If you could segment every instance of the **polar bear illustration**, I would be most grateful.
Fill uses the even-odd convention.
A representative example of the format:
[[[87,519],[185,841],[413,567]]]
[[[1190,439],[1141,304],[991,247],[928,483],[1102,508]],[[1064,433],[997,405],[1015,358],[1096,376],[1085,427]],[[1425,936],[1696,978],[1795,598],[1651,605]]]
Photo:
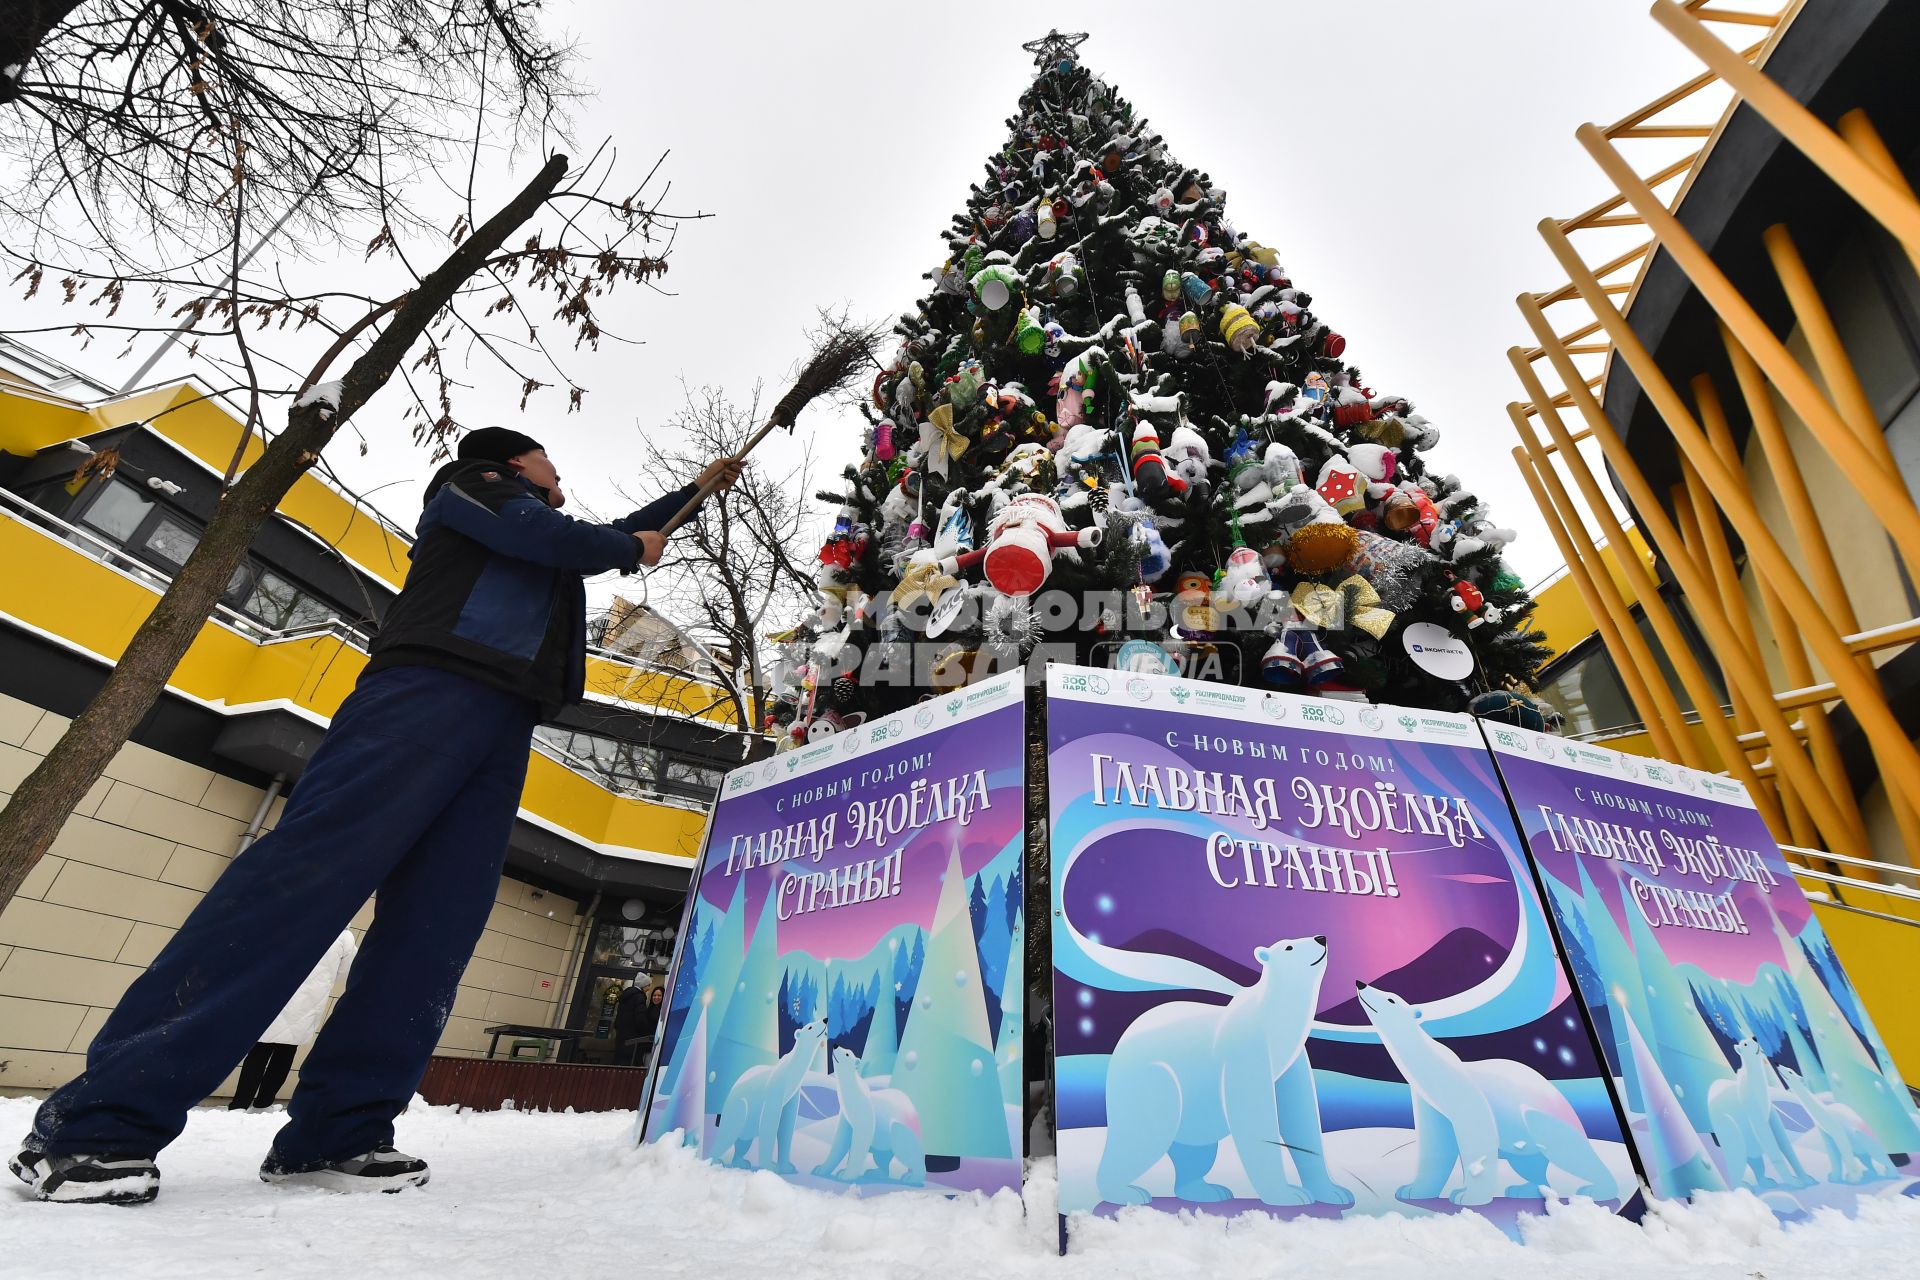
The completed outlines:
[[[1192,1202],[1217,1202],[1233,1197],[1230,1188],[1204,1180],[1215,1161],[1219,1142],[1230,1135],[1256,1195],[1269,1206],[1298,1206],[1316,1201],[1351,1205],[1352,1193],[1331,1181],[1326,1170],[1316,1088],[1305,1044],[1317,1007],[1327,948],[1325,936],[1281,940],[1253,951],[1262,975],[1223,1006],[1187,1001],[1166,1002],[1141,1016],[1123,1033],[1110,1058],[1106,1081],[1107,1133],[1095,1180],[1101,1199],[1120,1205],[1147,1203],[1150,1194],[1135,1182],[1164,1155],[1172,1158],[1175,1197]],[[1291,1152],[1301,1184],[1288,1182],[1284,1152]]]
[[[1400,1200],[1426,1200],[1441,1197],[1456,1165],[1461,1169],[1461,1184],[1450,1196],[1455,1205],[1484,1205],[1497,1196],[1540,1199],[1548,1195],[1548,1166],[1557,1166],[1583,1181],[1577,1194],[1605,1201],[1617,1195],[1617,1182],[1591,1144],[1569,1102],[1543,1075],[1524,1064],[1507,1060],[1465,1061],[1421,1026],[1422,1012],[1391,992],[1357,982],[1359,1001],[1413,1095],[1418,1161],[1413,1181],[1395,1192]],[[1499,1166],[1503,1158],[1523,1181],[1500,1191]]]
[[[832,1051],[833,1075],[840,1102],[840,1116],[827,1158],[813,1171],[815,1176],[851,1181],[866,1175],[869,1155],[873,1162],[871,1180],[890,1180],[893,1162],[898,1159],[903,1171],[899,1181],[910,1186],[925,1185],[925,1163],[918,1130],[918,1115],[910,1099],[902,1091],[874,1086],[860,1075],[861,1060],[844,1046]]]
[[[1789,1091],[1807,1111],[1821,1133],[1830,1162],[1830,1180],[1838,1182],[1864,1182],[1872,1179],[1897,1176],[1888,1153],[1858,1114],[1844,1104],[1826,1100],[1815,1094],[1800,1075],[1790,1067],[1780,1066],[1778,1070]]]
[[[722,1110],[715,1148],[732,1167],[750,1167],[746,1153],[757,1143],[757,1156],[760,1166],[781,1174],[797,1171],[791,1160],[791,1142],[798,1109],[797,1095],[828,1033],[825,1019],[818,1019],[796,1030],[793,1047],[774,1064],[753,1066],[741,1075],[729,1091]]]
[[[1773,1107],[1771,1092],[1773,1070],[1755,1036],[1749,1034],[1734,1043],[1740,1064],[1734,1079],[1714,1081],[1709,1092],[1708,1111],[1713,1133],[1725,1157],[1728,1181],[1735,1186],[1747,1185],[1750,1174],[1753,1187],[1762,1189],[1774,1186],[1806,1187],[1815,1181],[1802,1166]],[[1768,1178],[1767,1165],[1770,1160],[1783,1176],[1777,1181]]]

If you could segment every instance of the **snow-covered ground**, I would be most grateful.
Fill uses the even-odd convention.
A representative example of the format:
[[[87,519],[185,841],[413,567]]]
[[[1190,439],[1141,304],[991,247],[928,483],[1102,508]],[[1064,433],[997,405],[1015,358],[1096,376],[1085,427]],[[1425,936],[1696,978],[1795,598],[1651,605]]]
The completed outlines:
[[[1920,1201],[1877,1202],[1856,1222],[1825,1212],[1809,1224],[1784,1228],[1756,1200],[1744,1193],[1662,1212],[1636,1227],[1586,1205],[1563,1208],[1530,1226],[1525,1247],[1470,1216],[1427,1220],[1305,1221],[1179,1219],[1145,1209],[1084,1225],[1066,1259],[1054,1257],[1054,1189],[1049,1161],[1034,1167],[1024,1208],[1017,1199],[833,1198],[787,1186],[770,1174],[713,1170],[688,1152],[628,1145],[633,1115],[472,1114],[418,1106],[399,1121],[398,1146],[434,1162],[431,1185],[394,1196],[352,1196],[268,1187],[254,1173],[279,1117],[197,1111],[182,1139],[162,1155],[163,1190],[157,1203],[137,1209],[33,1203],[21,1189],[0,1192],[0,1276],[31,1278],[306,1277],[604,1275],[843,1280],[847,1277],[1168,1277],[1466,1280],[1552,1275],[1555,1280],[1773,1280],[1841,1275],[1857,1280],[1913,1276],[1920,1253]],[[0,1098],[0,1135],[10,1141],[27,1129],[34,1102]]]

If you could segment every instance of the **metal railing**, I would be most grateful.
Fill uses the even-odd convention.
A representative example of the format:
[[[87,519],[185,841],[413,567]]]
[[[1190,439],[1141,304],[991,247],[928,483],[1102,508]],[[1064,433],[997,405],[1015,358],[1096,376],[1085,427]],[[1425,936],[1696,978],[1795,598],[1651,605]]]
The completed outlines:
[[[1789,863],[1789,869],[1797,878],[1857,891],[1873,893],[1904,902],[1920,904],[1920,889],[1893,883],[1878,883],[1840,873],[1819,870],[1812,866]],[[1884,875],[1902,876],[1920,883],[1920,869],[1888,862],[1783,843],[1782,851],[1805,860],[1859,867]],[[1868,915],[1899,924],[1920,928],[1920,919],[1870,909],[1836,899],[1821,891],[1813,890],[1807,896],[1836,908]]]

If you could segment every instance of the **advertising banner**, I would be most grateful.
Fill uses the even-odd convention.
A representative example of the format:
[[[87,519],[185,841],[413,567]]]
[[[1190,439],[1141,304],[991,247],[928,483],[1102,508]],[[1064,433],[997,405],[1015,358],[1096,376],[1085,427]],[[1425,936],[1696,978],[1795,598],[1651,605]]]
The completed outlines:
[[[1492,763],[1473,720],[1464,716],[1346,703],[1123,672],[1052,666],[1047,700],[1060,1212],[1110,1214],[1129,1204],[1230,1214],[1264,1208],[1283,1216],[1483,1214],[1507,1230],[1550,1197],[1585,1196],[1618,1211],[1638,1186],[1600,1062],[1550,932]]]
[[[1024,784],[1024,691],[1017,674],[968,688],[729,774],[722,786],[682,925],[643,1139],[686,1143],[720,1164],[775,1171],[796,1184],[869,1193],[909,1187],[988,1192],[1021,1184]]]
[[[1748,1188],[1788,1218],[1823,1205],[1850,1211],[1862,1196],[1913,1194],[1907,1156],[1920,1151],[1920,1115],[1802,891],[1743,786],[1729,779],[1577,742],[1489,724],[1484,726],[1534,859],[1569,960],[1628,1116],[1631,1137],[1654,1194],[1673,1199],[1701,1190]]]

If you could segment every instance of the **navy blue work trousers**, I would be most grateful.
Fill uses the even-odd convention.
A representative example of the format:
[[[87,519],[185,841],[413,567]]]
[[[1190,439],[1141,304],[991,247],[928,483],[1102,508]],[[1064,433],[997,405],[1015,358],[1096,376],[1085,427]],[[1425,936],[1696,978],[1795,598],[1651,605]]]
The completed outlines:
[[[307,1058],[273,1148],[295,1166],[360,1155],[393,1138],[393,1120],[412,1097],[452,1007],[458,982],[489,916],[523,787],[536,704],[434,667],[402,666],[368,673],[342,705],[274,829],[234,860],[141,978],[129,988],[88,1049],[86,1072],[51,1095],[39,1109],[28,1145],[54,1154],[107,1153],[153,1156],[181,1133],[188,1114],[230,1073],[371,894],[377,906],[344,990]]]

